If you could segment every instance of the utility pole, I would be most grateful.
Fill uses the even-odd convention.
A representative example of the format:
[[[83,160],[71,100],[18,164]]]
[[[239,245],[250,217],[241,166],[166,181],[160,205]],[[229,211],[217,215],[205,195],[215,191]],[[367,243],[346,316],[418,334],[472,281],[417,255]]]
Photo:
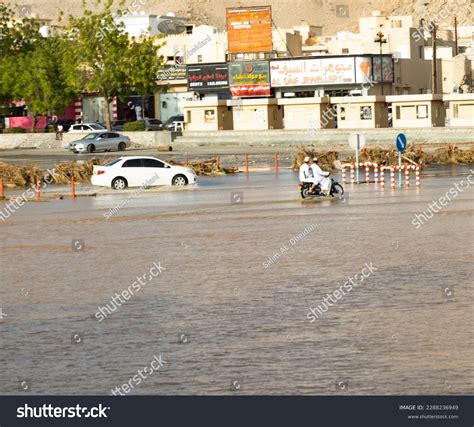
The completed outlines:
[[[437,27],[435,23],[431,21],[431,25],[432,31],[431,29],[432,45],[432,94],[436,94],[438,92],[437,87],[437,50],[436,52],[437,47],[437,43],[436,39],[437,35]]]
[[[455,56],[457,56],[459,52],[458,49],[458,31],[457,18],[455,15],[454,20],[454,27],[455,45]]]
[[[387,44],[387,40],[381,30],[376,34],[376,40],[375,38],[374,42],[379,44],[380,65],[381,86],[381,94],[383,97],[384,93],[384,88],[383,67],[383,44]],[[382,27],[382,25],[379,26]]]

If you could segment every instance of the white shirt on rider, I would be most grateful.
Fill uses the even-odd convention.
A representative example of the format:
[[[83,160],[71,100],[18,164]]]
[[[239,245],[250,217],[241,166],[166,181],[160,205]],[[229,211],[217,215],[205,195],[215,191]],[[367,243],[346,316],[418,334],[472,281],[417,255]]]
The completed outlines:
[[[304,163],[300,166],[299,171],[299,181],[303,183],[308,181],[308,178],[310,178],[310,171],[311,173],[310,166],[306,163]]]
[[[314,163],[310,167],[313,173],[314,177],[317,181],[318,182],[320,182],[330,174],[327,172],[322,171],[318,164]]]

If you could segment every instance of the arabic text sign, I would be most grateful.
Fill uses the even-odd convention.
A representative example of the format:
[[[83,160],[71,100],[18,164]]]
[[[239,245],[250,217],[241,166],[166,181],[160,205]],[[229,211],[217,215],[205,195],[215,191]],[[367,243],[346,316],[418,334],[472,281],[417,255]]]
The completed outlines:
[[[308,86],[328,84],[351,84],[355,83],[355,70],[353,57],[345,58],[323,58],[303,60],[279,61],[271,61],[270,65],[271,75],[271,83],[273,87],[296,86]]]
[[[158,75],[158,80],[178,80],[182,79],[182,80],[186,79],[186,66],[184,65],[176,65],[160,71]]]
[[[229,65],[229,79],[231,88],[231,92],[234,97],[271,96],[269,63],[266,61],[248,61],[250,62],[233,63]]]
[[[218,64],[189,65],[187,68],[188,90],[200,92],[203,91],[217,91],[228,88],[229,83],[228,78],[228,65],[224,63]]]
[[[272,11],[271,6],[258,6],[256,7],[228,8],[227,13],[228,50],[230,54],[263,52],[270,52],[273,50],[272,33]]]

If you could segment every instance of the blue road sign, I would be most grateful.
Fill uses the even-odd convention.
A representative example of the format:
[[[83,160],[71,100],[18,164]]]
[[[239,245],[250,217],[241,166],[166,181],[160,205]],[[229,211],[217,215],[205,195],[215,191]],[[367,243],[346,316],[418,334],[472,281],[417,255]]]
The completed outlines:
[[[396,146],[398,151],[401,152],[405,152],[407,147],[407,139],[405,134],[401,133],[397,136],[396,142]]]

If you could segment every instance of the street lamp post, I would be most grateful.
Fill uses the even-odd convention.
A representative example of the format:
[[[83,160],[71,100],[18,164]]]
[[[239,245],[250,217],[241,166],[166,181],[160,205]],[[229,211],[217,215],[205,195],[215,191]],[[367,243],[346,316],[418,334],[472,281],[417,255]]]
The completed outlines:
[[[382,94],[383,96],[384,94],[384,89],[383,68],[383,44],[387,44],[387,40],[381,30],[376,34],[376,40],[375,38],[374,42],[379,44],[380,64],[381,88]],[[382,27],[382,25],[379,26]]]

